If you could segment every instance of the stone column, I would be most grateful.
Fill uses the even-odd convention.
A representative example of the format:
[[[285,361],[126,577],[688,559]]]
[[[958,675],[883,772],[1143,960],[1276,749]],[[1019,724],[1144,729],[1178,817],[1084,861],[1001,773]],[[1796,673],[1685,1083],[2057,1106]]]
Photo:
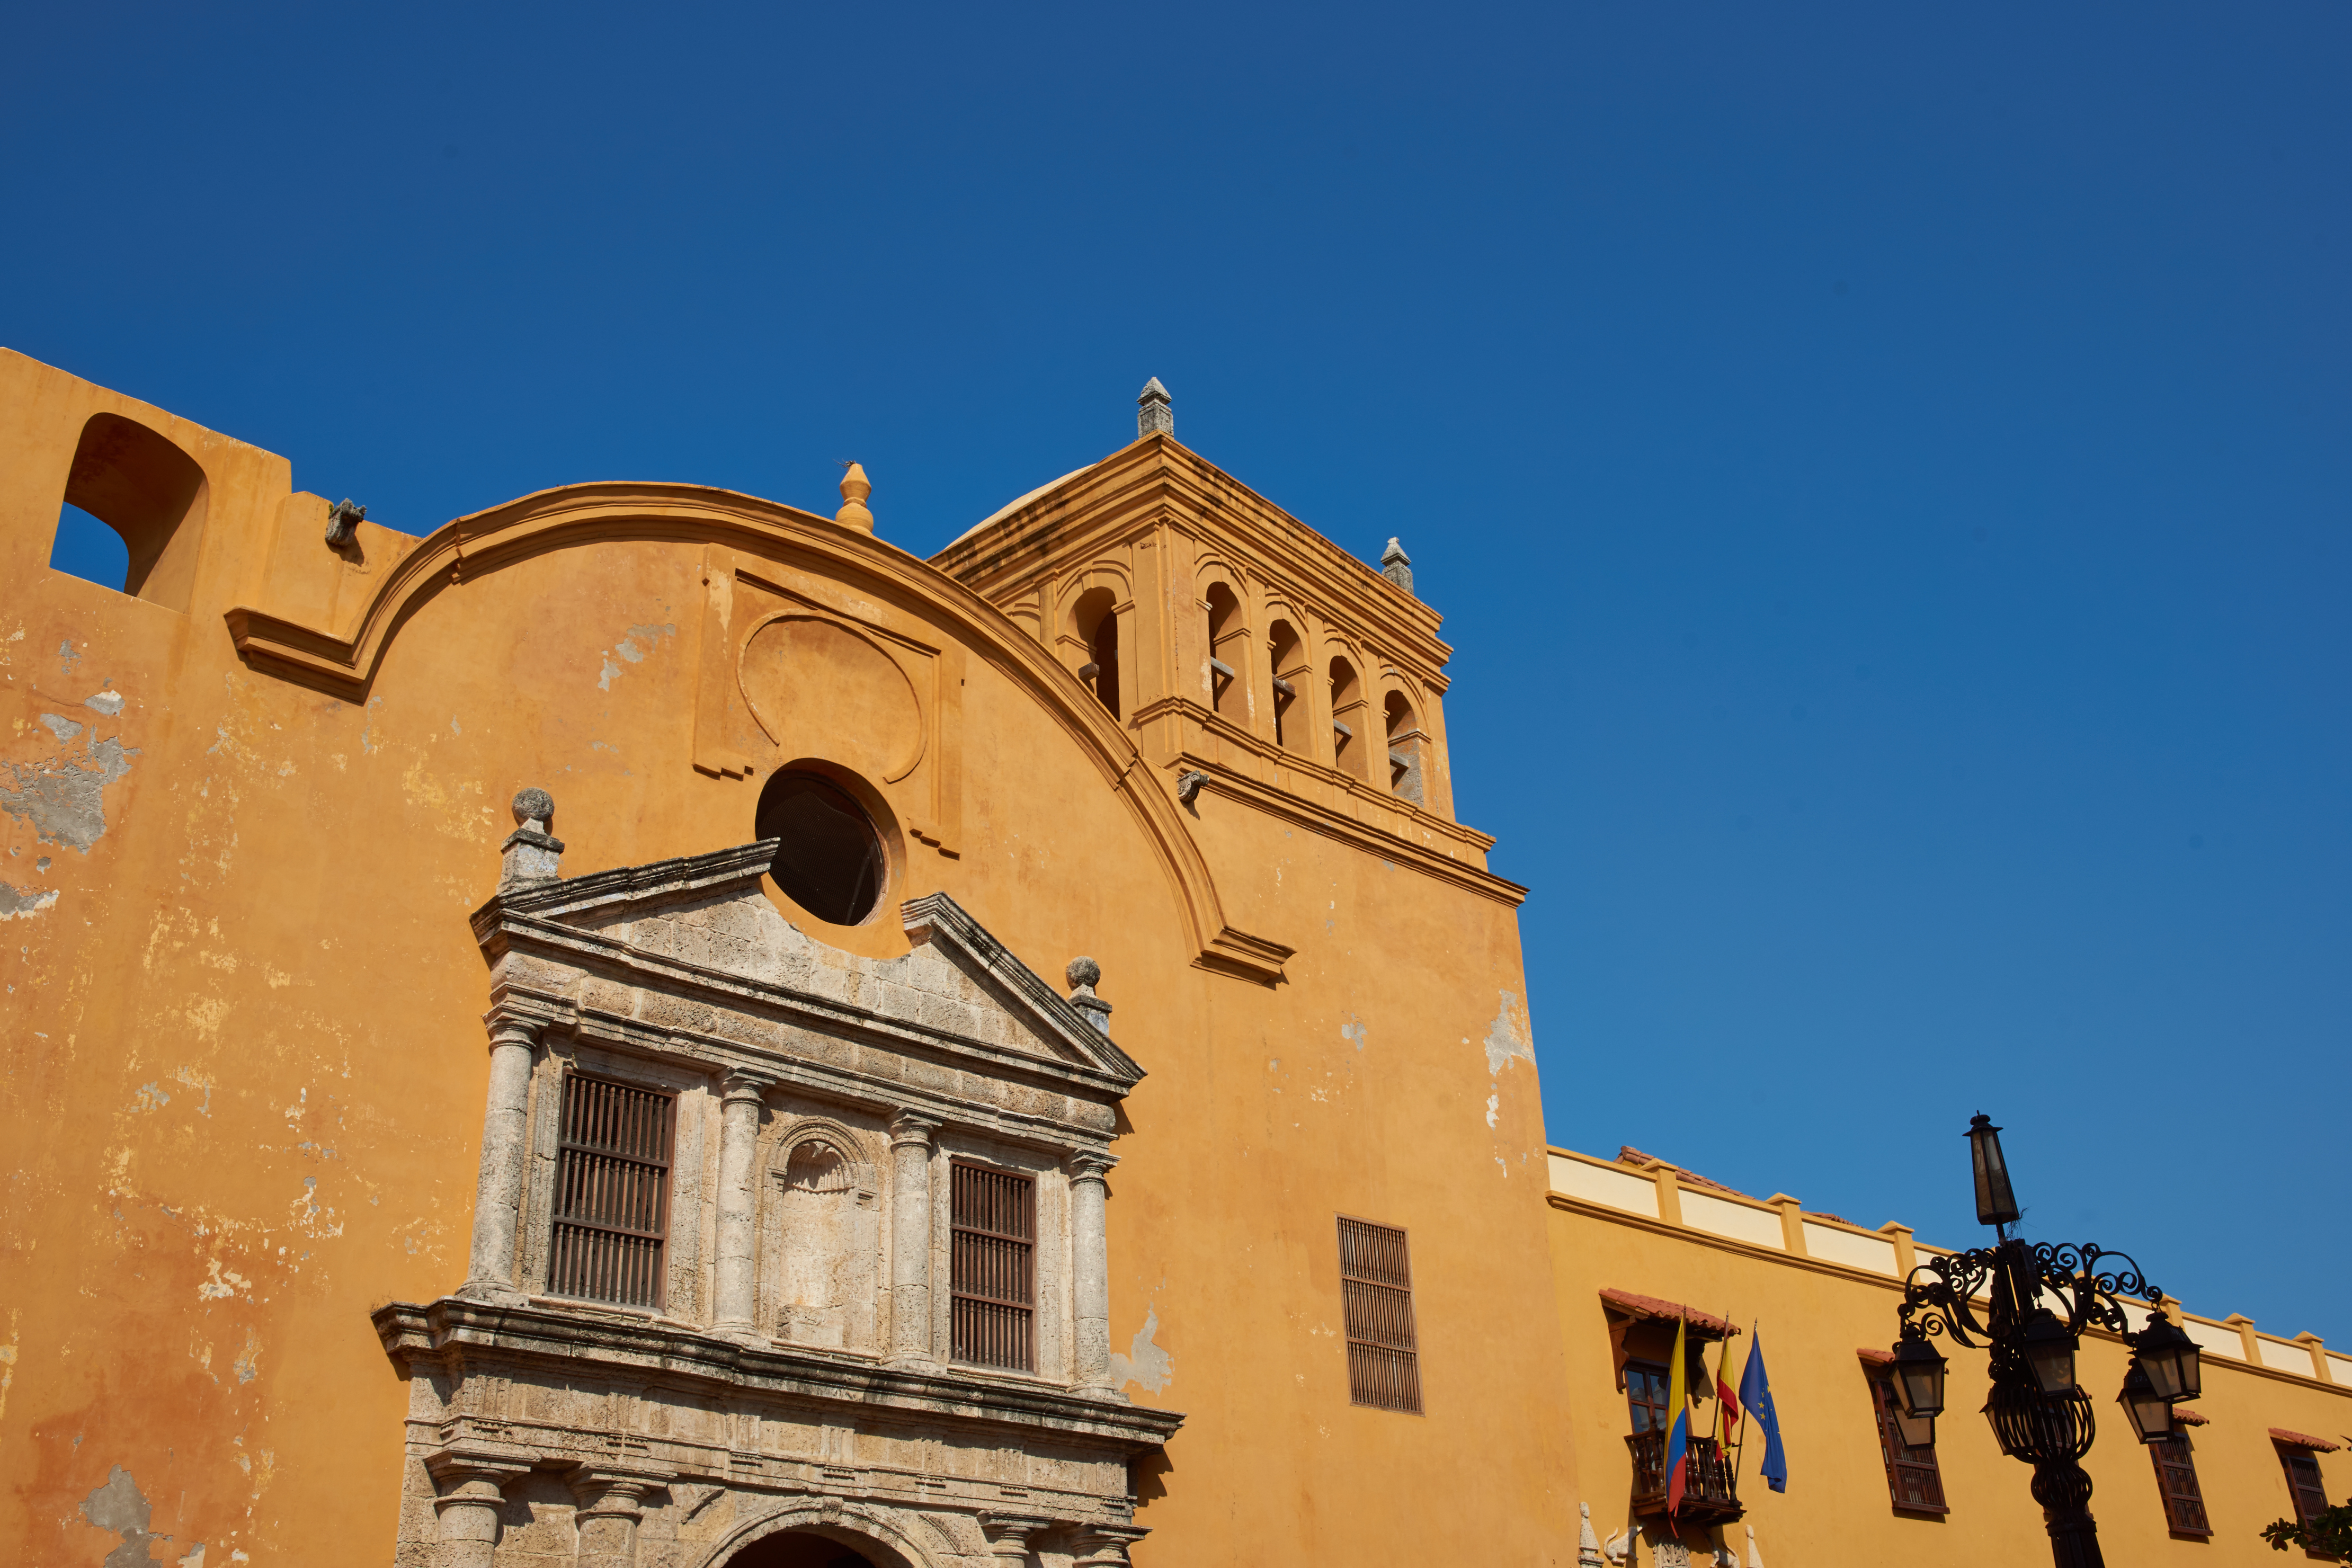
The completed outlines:
[[[1022,1564],[1029,1561],[1032,1540],[1053,1528],[1053,1521],[1040,1517],[1013,1515],[982,1514],[980,1521],[989,1541],[992,1554],[1007,1564]]]
[[[574,1517],[578,1531],[577,1568],[635,1568],[637,1527],[644,1510],[644,1500],[669,1479],[666,1473],[584,1463],[573,1468],[569,1480],[578,1502]]]
[[[1074,1544],[1073,1568],[1128,1568],[1128,1549],[1149,1533],[1149,1530],[1132,1526],[1097,1525],[1088,1527],[1079,1534]]]
[[[765,1082],[739,1071],[724,1079],[717,1210],[714,1328],[718,1333],[752,1335],[756,1196],[754,1164]]]
[[[1106,1152],[1086,1150],[1070,1154],[1066,1163],[1070,1183],[1071,1253],[1073,1263],[1076,1391],[1082,1396],[1110,1398],[1117,1395],[1109,1378],[1109,1292],[1107,1249],[1106,1176],[1117,1161]]]
[[[478,1300],[512,1300],[517,1296],[516,1273],[532,1061],[536,1027],[512,1017],[494,1017],[491,1026],[490,1059],[468,1276],[458,1294]]]
[[[432,1456],[425,1461],[440,1491],[435,1500],[439,1542],[432,1561],[434,1568],[491,1568],[499,1535],[504,1481],[527,1472],[529,1466],[509,1457],[457,1447]]]
[[[931,1237],[930,1159],[940,1121],[914,1110],[901,1110],[890,1122],[893,1167],[891,1364],[902,1366],[927,1366],[936,1362],[932,1342],[930,1285]]]

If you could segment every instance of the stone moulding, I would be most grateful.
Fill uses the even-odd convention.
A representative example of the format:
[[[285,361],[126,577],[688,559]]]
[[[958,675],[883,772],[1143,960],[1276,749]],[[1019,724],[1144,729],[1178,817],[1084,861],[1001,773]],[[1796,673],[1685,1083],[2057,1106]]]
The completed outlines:
[[[807,1062],[735,1034],[657,1024],[580,1003],[563,972],[575,971],[729,1012],[777,1031],[797,1028],[840,1037],[864,1037],[947,1068],[978,1057],[991,1072],[1089,1100],[1122,1094],[1145,1076],[1144,1069],[945,894],[933,894],[901,907],[909,938],[956,958],[1010,994],[1042,1036],[1067,1054],[1065,1060],[1034,1056],[781,979],[770,981],[658,952],[563,919],[591,913],[650,912],[656,905],[735,896],[760,900],[758,883],[776,848],[772,839],[717,852],[509,889],[487,901],[471,918],[475,936],[498,972],[492,1010],[557,1034],[793,1076],[814,1073],[845,1089],[856,1073]],[[871,1079],[858,1097],[873,1103],[917,1104],[931,1098],[897,1079]],[[989,1120],[1034,1121],[1036,1113],[1000,1113]],[[839,984],[845,971],[816,971]],[[957,1116],[971,1121],[974,1109],[959,1103]],[[1108,1130],[1087,1124],[1083,1131],[1092,1138]]]
[[[1200,968],[1270,986],[1280,983],[1293,948],[1231,927],[1205,858],[1185,828],[1172,797],[1150,776],[1133,740],[1078,679],[1001,611],[949,574],[865,533],[814,514],[739,493],[688,484],[615,483],[582,485],[540,492],[451,522],[429,535],[386,574],[350,637],[294,622],[251,605],[230,608],[223,617],[239,655],[251,668],[363,705],[388,647],[404,625],[441,593],[458,591],[467,579],[566,547],[601,542],[664,542],[728,545],[753,556],[791,557],[908,604],[1029,694],[1075,741],[1126,805],[1170,878]]]

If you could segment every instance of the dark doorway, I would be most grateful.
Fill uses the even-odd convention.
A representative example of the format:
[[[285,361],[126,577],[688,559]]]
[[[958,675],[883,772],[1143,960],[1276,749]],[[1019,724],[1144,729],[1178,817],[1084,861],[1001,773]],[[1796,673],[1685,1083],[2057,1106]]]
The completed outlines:
[[[877,1561],[838,1541],[804,1531],[793,1531],[761,1539],[729,1558],[727,1568],[874,1568]]]

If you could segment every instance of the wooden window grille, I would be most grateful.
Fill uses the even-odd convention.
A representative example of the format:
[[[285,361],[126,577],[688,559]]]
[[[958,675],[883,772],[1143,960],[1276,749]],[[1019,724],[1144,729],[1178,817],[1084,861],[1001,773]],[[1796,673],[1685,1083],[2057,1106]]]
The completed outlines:
[[[1338,1220],[1350,1393],[1354,1404],[1413,1414],[1423,1413],[1407,1238],[1402,1229],[1342,1217]]]
[[[2184,1435],[2148,1444],[2169,1531],[2178,1534],[2210,1538],[2211,1531],[2202,1500],[2189,1442]]]
[[[2298,1522],[2313,1523],[2328,1507],[2315,1455],[2308,1449],[2281,1446],[2279,1451],[2294,1503]]]
[[[673,1095],[573,1073],[563,1079],[560,1142],[553,1208],[549,1290],[555,1295],[658,1310],[663,1306],[665,1246],[675,1111]]]
[[[1030,1177],[959,1162],[951,1164],[951,1351],[956,1361],[1018,1371],[1034,1371],[1035,1245],[1035,1182]]]
[[[1895,1418],[1892,1386],[1885,1375],[1874,1375],[1869,1379],[1891,1501],[1895,1508],[1908,1512],[1948,1513],[1935,1447],[1932,1444],[1915,1446],[1904,1443]]]

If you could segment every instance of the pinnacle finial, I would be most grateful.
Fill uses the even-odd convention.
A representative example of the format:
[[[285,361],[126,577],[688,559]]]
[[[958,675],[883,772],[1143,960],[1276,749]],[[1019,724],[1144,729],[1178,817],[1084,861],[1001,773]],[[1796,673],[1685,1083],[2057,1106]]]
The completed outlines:
[[[845,503],[836,513],[836,521],[870,533],[876,529],[874,516],[865,503],[873,488],[860,463],[853,461],[848,463],[839,487]]]
[[[1381,558],[1381,575],[1409,595],[1414,594],[1413,577],[1410,559],[1397,537],[1389,539]]]
[[[1172,437],[1174,430],[1171,398],[1157,376],[1149,379],[1138,400],[1138,439],[1156,432]]]

